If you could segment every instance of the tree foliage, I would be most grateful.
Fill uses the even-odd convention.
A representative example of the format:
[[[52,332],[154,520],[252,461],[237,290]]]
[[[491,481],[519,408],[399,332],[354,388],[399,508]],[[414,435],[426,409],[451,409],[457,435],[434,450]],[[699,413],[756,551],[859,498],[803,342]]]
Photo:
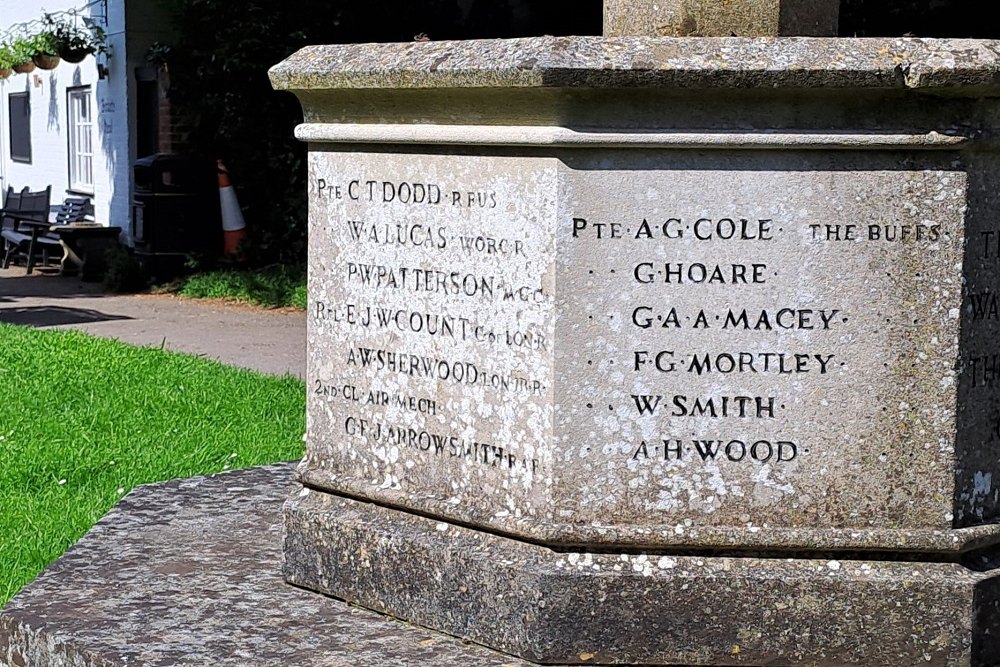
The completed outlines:
[[[267,69],[307,44],[411,41],[422,32],[434,39],[514,36],[536,34],[599,34],[601,0],[588,0],[582,10],[580,1],[552,0],[543,4],[523,0],[370,0],[366,2],[342,0],[161,0],[170,11],[176,35],[168,62],[171,84],[171,103],[187,128],[193,152],[224,160],[233,177],[248,224],[251,257],[259,263],[302,261],[306,252],[305,147],[293,138],[293,129],[301,120],[301,109],[292,94],[273,92],[267,77]]]

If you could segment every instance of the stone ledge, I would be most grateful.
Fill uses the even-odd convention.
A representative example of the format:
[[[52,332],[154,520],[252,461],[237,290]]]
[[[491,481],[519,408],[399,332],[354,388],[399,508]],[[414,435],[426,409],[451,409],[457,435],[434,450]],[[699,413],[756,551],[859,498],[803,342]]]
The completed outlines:
[[[536,126],[400,124],[349,123],[304,123],[296,127],[295,136],[302,141],[318,143],[415,145],[420,146],[503,146],[569,148],[647,148],[654,149],[789,150],[805,149],[820,150],[957,150],[972,143],[970,137],[944,134],[934,131],[922,134],[763,132],[686,132],[640,131],[620,132]]]
[[[21,667],[135,667],[166,665],[356,667],[360,665],[399,665],[452,667],[517,666],[523,662],[284,584],[280,573],[281,505],[293,488],[293,466],[289,464],[141,487],[128,496],[69,551],[0,611],[0,664]]]
[[[579,37],[542,37],[505,40],[481,40],[383,44],[307,46],[270,70],[271,83],[278,89],[298,91],[332,89],[603,87],[678,88],[845,88],[903,89],[972,88],[1000,92],[1000,42],[960,39],[733,38]]]
[[[979,572],[955,563],[742,558],[660,555],[565,553],[338,496],[312,491],[293,498],[286,510],[285,576],[292,582],[545,664],[746,665],[878,666],[907,665],[988,667],[1000,653],[1000,583],[992,561]]]

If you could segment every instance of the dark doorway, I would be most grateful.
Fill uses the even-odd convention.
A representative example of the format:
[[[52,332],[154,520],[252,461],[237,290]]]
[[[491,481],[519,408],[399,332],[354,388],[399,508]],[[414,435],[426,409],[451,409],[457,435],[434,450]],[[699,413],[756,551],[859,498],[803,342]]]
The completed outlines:
[[[140,158],[159,152],[159,86],[157,80],[148,78],[137,72],[136,101],[136,155]]]

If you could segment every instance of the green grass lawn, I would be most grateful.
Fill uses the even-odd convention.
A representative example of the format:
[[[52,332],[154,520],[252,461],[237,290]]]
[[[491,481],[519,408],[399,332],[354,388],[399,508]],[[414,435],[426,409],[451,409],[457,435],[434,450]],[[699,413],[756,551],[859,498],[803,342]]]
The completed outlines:
[[[270,377],[194,357],[94,338],[78,332],[41,331],[0,324],[0,481],[0,606],[78,539],[125,494],[139,484],[301,458],[303,449],[305,387],[299,379]]]
[[[158,291],[168,291],[192,298],[212,298],[258,305],[268,307],[291,307],[303,310],[307,307],[306,271],[304,266],[292,266],[274,265],[265,268],[250,270],[226,270],[201,273],[180,279],[177,283],[161,287]]]

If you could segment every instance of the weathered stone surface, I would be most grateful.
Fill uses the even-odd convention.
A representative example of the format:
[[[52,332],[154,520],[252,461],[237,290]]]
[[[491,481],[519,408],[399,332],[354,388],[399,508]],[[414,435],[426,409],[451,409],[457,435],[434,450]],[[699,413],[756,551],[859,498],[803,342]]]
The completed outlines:
[[[1000,55],[996,41],[949,39],[704,38],[700,39],[632,37],[612,38],[584,37],[542,37],[506,40],[437,41],[418,43],[308,46],[269,70],[275,88],[295,91],[303,101],[307,122],[318,109],[312,102],[322,99],[308,92],[345,89],[478,88],[658,88],[851,88],[928,89],[966,87],[996,89],[1000,83]],[[382,105],[377,113],[392,113],[394,109]]]
[[[726,2],[715,0],[604,0],[604,36],[611,37],[631,35],[697,37],[760,36],[837,36],[840,0],[733,0]]]
[[[285,574],[293,583],[338,595],[356,603],[549,664],[740,665],[809,665],[816,667],[911,665],[985,667],[995,665],[1000,651],[1000,609],[996,558],[977,558],[969,567],[958,564],[822,559],[770,559],[648,554],[601,554],[578,551],[559,552],[374,505],[314,492],[291,501],[288,511]]]
[[[901,162],[898,154],[854,154],[854,144],[803,154],[728,149],[706,154],[669,149],[603,151],[569,148],[542,155],[446,155],[313,151],[310,157],[312,315],[310,323],[308,455],[301,472],[304,483],[550,544],[803,550],[966,551],[998,539],[988,401],[994,400],[990,335],[997,325],[969,301],[999,292],[988,239],[992,207],[983,197],[988,179],[975,158],[929,142]]]
[[[128,496],[75,546],[22,591],[0,613],[0,664],[16,667],[36,667],[269,666],[282,665],[336,667],[383,665],[498,667],[525,664],[514,659],[292,587],[281,580],[281,505],[292,489],[291,465],[281,465],[203,478],[196,478],[139,488]]]
[[[956,40],[678,39],[634,38],[306,48],[271,71],[274,83],[300,96],[306,121],[296,135],[310,143],[310,282],[308,450],[299,475],[309,492],[289,506],[286,575],[295,582],[536,660],[633,664],[988,665],[995,651],[997,593],[992,552],[1000,539],[1000,392],[1000,293],[996,134],[997,44]]]

